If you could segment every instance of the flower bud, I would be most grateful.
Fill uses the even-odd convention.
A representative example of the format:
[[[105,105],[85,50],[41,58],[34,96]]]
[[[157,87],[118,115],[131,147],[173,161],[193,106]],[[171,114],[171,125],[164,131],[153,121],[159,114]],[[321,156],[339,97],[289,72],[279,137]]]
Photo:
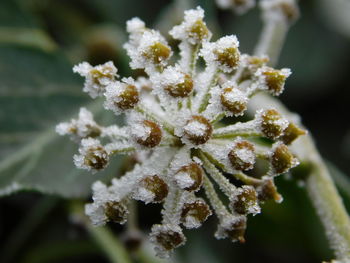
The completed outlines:
[[[115,82],[106,87],[106,92],[104,93],[106,100],[104,104],[105,108],[114,111],[115,114],[119,114],[127,110],[133,109],[139,101],[139,93],[135,85],[135,81],[131,78],[124,78],[122,82]]]
[[[151,238],[151,242],[155,244],[155,248],[158,256],[163,257],[169,257],[169,252],[170,252],[174,249],[184,244],[186,240],[186,238],[183,234],[181,229],[179,226],[175,225],[163,224],[165,225],[156,224],[158,225],[153,225],[151,235],[150,233]]]
[[[203,171],[201,167],[196,163],[194,163],[194,162],[180,168],[174,176],[176,182],[179,187],[185,190],[190,191],[195,191],[199,189],[201,187],[203,179]]]
[[[244,140],[237,140],[234,145],[233,149],[229,152],[228,157],[234,169],[239,170],[248,170],[252,169],[255,163],[255,148],[253,144],[248,141]]]
[[[197,20],[197,21],[193,23],[193,25],[189,28],[188,33],[189,38],[198,45],[200,43],[209,37],[209,31],[206,25],[203,21],[204,20]]]
[[[157,42],[152,45],[145,51],[143,52],[143,56],[147,58],[147,59],[151,61],[155,64],[160,64],[165,61],[169,58],[171,54],[171,50],[169,46],[160,42]]]
[[[276,139],[282,135],[283,135],[284,130],[288,127],[289,123],[289,122],[280,115],[276,110],[272,109],[270,109],[260,112],[260,129],[264,136],[268,138],[273,140]]]
[[[300,136],[306,134],[306,131],[302,129],[301,129],[293,123],[289,123],[288,127],[284,130],[283,134],[280,139],[287,145],[291,144],[292,142]]]
[[[280,8],[282,12],[290,23],[293,22],[298,19],[299,15],[299,11],[298,7],[294,2],[288,1],[282,1],[280,4]]]
[[[212,214],[210,209],[208,205],[201,199],[200,199],[187,203],[185,203],[182,209],[181,216],[181,221],[184,226],[189,229],[193,228],[197,228]]]
[[[264,202],[270,200],[274,200],[277,202],[282,202],[283,198],[282,197],[278,192],[273,180],[271,179],[265,179],[263,183],[256,188],[258,195],[258,197],[259,201]]]
[[[161,142],[162,136],[162,131],[158,124],[152,121],[146,120],[145,120],[141,123],[133,126],[132,133],[135,138],[137,143],[143,146],[150,148],[152,148],[156,146]]]
[[[247,104],[248,100],[244,93],[241,91],[236,87],[226,87],[228,88],[224,88],[220,96],[221,102],[225,109],[232,113],[233,115],[238,116],[243,114],[247,107]]]
[[[168,194],[169,188],[168,190],[168,186],[166,183],[162,178],[157,175],[152,175],[154,176],[149,176],[141,180],[137,189],[134,193],[133,196],[135,199],[144,201],[146,203],[157,202],[161,202],[165,199]]]
[[[72,119],[70,123],[66,122],[64,123],[60,123],[60,124],[56,126],[56,132],[60,134],[61,135],[68,135],[72,138],[71,139],[79,143],[82,139],[87,138],[95,138],[100,136],[101,134],[101,129],[99,125],[94,121],[92,113],[85,108],[80,108],[79,117],[78,119]]]
[[[213,129],[212,126],[208,120],[202,116],[198,115],[193,115],[191,119],[187,121],[187,122],[183,129],[184,129],[184,136],[191,142],[196,145],[203,144],[209,140],[212,134]]]
[[[267,67],[266,69],[261,72],[263,76],[268,90],[272,95],[276,96],[280,95],[283,91],[286,79],[291,73],[289,69],[276,70],[276,69],[271,68]]]
[[[186,97],[192,92],[193,88],[193,81],[190,75],[186,74],[184,74],[183,81],[174,85],[169,85],[165,87],[165,89],[168,93],[170,96],[175,97],[182,97],[180,98]]]
[[[107,166],[109,161],[109,157],[107,152],[97,139],[90,138],[86,138],[88,139],[83,139],[81,142],[81,146],[79,150],[80,155],[75,155],[74,158],[74,162],[77,167],[82,169],[98,171],[103,169]]]
[[[229,47],[222,50],[214,50],[214,54],[216,55],[216,59],[221,65],[225,67],[234,69],[235,68],[238,66],[240,58],[240,53],[237,47]]]
[[[123,110],[132,109],[138,103],[139,99],[139,94],[136,87],[133,85],[129,85],[125,84],[124,89],[125,90],[121,91],[118,97],[115,101],[115,105],[119,108]]]
[[[85,165],[91,167],[96,170],[101,170],[105,168],[107,166],[108,162],[108,155],[104,148],[102,147],[97,147],[93,148],[89,148],[84,158],[84,161]]]
[[[277,174],[280,174],[288,172],[288,170],[294,167],[299,163],[298,161],[290,151],[288,147],[284,144],[282,143],[278,143],[274,148],[271,157],[271,164],[274,170]]]
[[[105,205],[105,213],[109,221],[111,221],[117,223],[124,224],[127,220],[128,210],[126,204],[123,202],[107,202]]]
[[[234,197],[230,205],[231,205],[232,211],[235,211],[236,213],[244,215],[249,214],[256,214],[260,212],[260,208],[257,201],[258,201],[257,194],[257,193],[253,186],[245,185],[243,185],[243,186],[237,189],[237,193]]]
[[[128,252],[135,252],[139,250],[142,245],[143,241],[143,237],[142,233],[138,230],[128,230],[122,235],[121,240],[123,243]]]
[[[84,87],[83,91],[86,92],[93,98],[100,96],[105,92],[105,88],[114,81],[116,77],[118,77],[117,73],[117,69],[112,62],[108,62],[102,65],[98,65],[94,67],[87,63],[88,62],[84,62],[77,65],[73,67],[73,72],[77,73],[86,78],[85,80]]]
[[[219,239],[226,238],[230,238],[232,242],[239,241],[240,243],[244,243],[245,241],[244,236],[246,229],[246,216],[242,216],[234,217],[233,216],[228,218],[224,218],[220,224],[219,224],[217,232],[215,233],[215,237]]]

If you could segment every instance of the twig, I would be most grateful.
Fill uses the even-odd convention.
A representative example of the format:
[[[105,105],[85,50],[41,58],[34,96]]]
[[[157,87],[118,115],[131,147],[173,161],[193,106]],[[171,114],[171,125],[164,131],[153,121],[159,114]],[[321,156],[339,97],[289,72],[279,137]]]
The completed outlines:
[[[307,177],[306,182],[306,189],[325,229],[328,239],[337,259],[341,262],[350,262],[350,220],[339,194],[335,186],[325,163],[319,153],[310,134],[301,137],[294,143],[292,147],[301,161],[310,163],[312,168],[310,173]],[[288,28],[285,23],[279,24],[275,17],[269,20],[265,15],[265,24],[260,41],[257,45],[256,52],[259,54],[266,54],[270,56],[270,62],[272,66],[277,62],[279,53],[282,47]],[[270,96],[263,94],[259,94],[251,100],[251,106],[250,110],[254,111],[261,108],[274,107],[288,118],[300,123],[299,118],[278,101]]]

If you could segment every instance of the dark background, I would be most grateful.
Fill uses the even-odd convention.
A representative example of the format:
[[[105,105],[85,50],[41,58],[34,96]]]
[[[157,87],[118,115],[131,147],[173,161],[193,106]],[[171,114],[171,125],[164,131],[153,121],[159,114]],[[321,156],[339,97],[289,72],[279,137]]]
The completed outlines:
[[[300,1],[301,17],[288,34],[278,67],[290,67],[293,73],[288,81],[281,99],[291,110],[300,114],[304,123],[315,139],[322,156],[330,162],[333,173],[338,175],[343,171],[346,175],[350,170],[350,135],[348,110],[350,101],[349,78],[350,48],[349,42],[350,30],[340,26],[338,21],[341,14],[326,6],[325,1],[305,1]],[[9,34],[4,29],[14,29],[17,35],[20,28],[39,28],[50,41],[38,41],[49,51],[52,45],[68,60],[67,67],[85,60],[97,64],[113,59],[123,76],[130,74],[121,44],[125,41],[124,29],[126,20],[138,15],[151,27],[169,30],[172,24],[178,22],[176,12],[168,12],[172,1],[156,0],[41,0],[0,0],[0,45],[4,50],[38,45],[29,38]],[[200,230],[187,231],[188,243],[177,251],[178,262],[262,262],[318,262],[333,258],[321,226],[305,191],[293,180],[287,180],[281,177],[276,182],[284,198],[283,204],[268,203],[264,206],[262,214],[249,219],[246,244],[232,244],[227,240],[216,241],[214,237],[216,219],[212,217]],[[41,262],[109,262],[83,227],[72,223],[69,211],[70,200],[55,196],[25,191],[0,199],[0,262],[36,263]],[[237,17],[230,11],[219,11],[212,0],[194,1],[206,10],[208,23],[214,32],[214,38],[226,34],[237,34],[242,52],[251,53],[258,38],[261,27],[259,10],[255,8],[243,16]],[[42,125],[40,121],[49,118],[42,112],[33,110],[39,124],[34,126],[19,115],[14,115],[17,102],[23,111],[31,111],[30,102],[26,108],[26,100],[12,101],[6,96],[0,97],[0,123],[2,131],[15,132],[20,128],[37,132]],[[139,219],[141,227],[147,233],[153,223],[159,221],[159,206],[140,206]],[[68,108],[62,103],[62,117],[58,111],[52,125],[69,113],[77,110],[79,106],[87,101],[87,97],[76,100],[76,106]],[[3,158],[17,150],[16,144],[10,144],[2,138]],[[16,72],[7,83],[13,83],[18,79],[34,78],[25,70]],[[111,225],[117,236],[123,236],[123,227]],[[0,63],[0,73],[5,78],[6,65]],[[12,59],[4,51],[0,56],[0,60]],[[29,71],[36,65],[29,59],[26,66]],[[22,63],[26,58],[17,57],[13,64]],[[62,79],[53,72],[52,76],[58,83]],[[345,204],[349,205],[349,197],[344,190]],[[38,93],[45,93],[45,85]],[[77,77],[77,81],[81,86],[83,81]],[[50,67],[50,59],[45,67]],[[58,103],[56,98],[51,103]],[[14,86],[13,94],[17,93]]]

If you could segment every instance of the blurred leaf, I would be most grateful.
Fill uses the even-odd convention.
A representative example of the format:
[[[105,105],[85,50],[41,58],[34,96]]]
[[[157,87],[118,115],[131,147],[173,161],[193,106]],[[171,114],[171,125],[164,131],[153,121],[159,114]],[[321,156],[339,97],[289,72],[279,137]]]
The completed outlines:
[[[0,103],[1,107],[0,116],[0,142],[1,146],[0,153],[0,196],[12,193],[19,190],[35,190],[59,195],[65,197],[81,197],[89,195],[91,183],[98,179],[102,180],[113,176],[120,164],[119,160],[113,161],[109,169],[97,175],[91,175],[84,171],[76,169],[72,162],[72,156],[77,150],[77,146],[68,139],[55,134],[54,127],[59,121],[66,119],[88,100],[81,91],[82,81],[71,72],[72,67],[60,53],[48,53],[39,49],[15,46],[0,45]],[[96,112],[99,107],[102,111],[102,106],[96,104],[92,110]],[[101,113],[95,117],[104,118]]]
[[[35,20],[31,14],[25,11],[22,7],[18,2],[19,1],[11,0],[1,0],[0,3],[0,26],[15,27],[21,27],[34,28],[36,25]]]
[[[0,43],[23,44],[29,46],[39,47],[47,51],[52,51],[56,48],[56,44],[41,30],[30,28],[22,28],[2,27],[0,25]]]

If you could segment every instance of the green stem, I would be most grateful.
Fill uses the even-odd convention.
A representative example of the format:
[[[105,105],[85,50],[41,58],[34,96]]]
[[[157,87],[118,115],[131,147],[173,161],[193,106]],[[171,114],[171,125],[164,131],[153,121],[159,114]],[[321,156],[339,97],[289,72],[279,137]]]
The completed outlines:
[[[350,260],[350,219],[348,215],[338,192],[331,177],[328,169],[319,153],[311,136],[312,135],[304,135],[294,142],[291,147],[301,161],[311,164],[312,169],[306,180],[306,189],[324,227],[327,237],[334,252],[338,260]],[[252,111],[269,106],[275,108],[288,119],[295,119],[293,114],[276,99],[266,94],[259,94],[252,99]]]
[[[73,214],[77,221],[84,225],[90,235],[93,239],[100,247],[104,251],[106,256],[107,256],[111,263],[132,263],[127,251],[123,245],[113,234],[110,229],[104,226],[96,227],[91,224],[88,219],[84,214],[82,205],[79,203],[72,203],[71,210]]]
[[[111,232],[107,227],[95,227],[88,223],[86,227],[91,236],[95,241],[101,248],[112,263],[130,263],[132,262],[128,255],[127,251],[126,250],[122,244]]]
[[[313,204],[326,230],[326,234],[331,246],[335,253],[337,259],[347,263],[350,258],[350,219],[347,213],[341,198],[333,182],[327,167],[316,149],[313,141],[310,136],[308,136],[302,139],[304,145],[303,149],[309,156],[309,160],[313,168],[306,180],[306,188]]]
[[[306,180],[306,189],[323,225],[330,244],[338,260],[342,262],[346,262],[350,261],[350,220],[339,194],[332,180],[329,172],[315,145],[311,135],[306,135],[295,141],[292,147],[301,161],[310,163],[312,167],[311,171]],[[290,26],[284,20],[280,23],[276,20],[270,19],[266,16],[263,30],[261,34],[260,40],[255,50],[256,55],[266,54],[270,56],[270,65],[275,65],[278,59],[279,54],[284,42],[286,34]],[[278,101],[270,96],[260,93],[252,99],[251,104],[254,112],[258,109],[273,106],[288,118],[294,119],[292,113]]]
[[[198,112],[200,113],[206,110],[207,107],[209,103],[209,101],[211,97],[210,90],[217,84],[219,76],[220,71],[217,69],[213,74],[213,75],[210,82],[207,87],[205,93],[201,99],[200,106],[199,104]]]
[[[272,66],[276,64],[278,60],[279,55],[283,46],[289,27],[284,18],[279,21],[270,19],[264,21],[263,28],[259,39],[258,44],[255,49],[254,54],[259,56],[263,55],[267,55],[269,58],[269,64]]]

